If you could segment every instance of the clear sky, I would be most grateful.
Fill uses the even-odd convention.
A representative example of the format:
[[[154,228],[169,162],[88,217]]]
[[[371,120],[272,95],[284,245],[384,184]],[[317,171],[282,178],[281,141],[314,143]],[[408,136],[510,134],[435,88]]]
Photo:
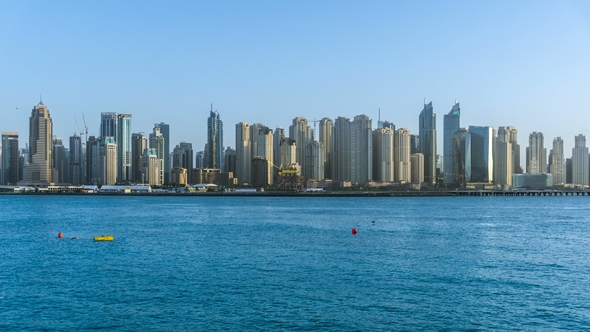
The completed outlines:
[[[590,1],[205,1],[24,1],[0,0],[0,131],[19,131],[21,147],[28,141],[28,118],[40,95],[50,110],[54,123],[54,134],[66,138],[78,131],[74,117],[83,131],[83,112],[91,135],[98,135],[100,112],[132,113],[133,117],[132,131],[150,133],[154,123],[165,122],[171,127],[171,149],[181,141],[192,142],[195,151],[202,150],[206,140],[206,124],[211,102],[224,123],[224,146],[235,146],[235,124],[242,121],[287,129],[294,117],[303,116],[310,120],[369,114],[376,128],[379,107],[382,118],[417,134],[419,114],[425,99],[432,101],[437,118],[439,151],[442,155],[443,115],[449,112],[456,98],[461,104],[461,125],[516,126],[523,156],[530,132],[543,131],[548,152],[554,137],[561,136],[565,140],[566,157],[570,156],[575,134],[586,134],[590,146],[590,117],[586,100],[590,93]]]

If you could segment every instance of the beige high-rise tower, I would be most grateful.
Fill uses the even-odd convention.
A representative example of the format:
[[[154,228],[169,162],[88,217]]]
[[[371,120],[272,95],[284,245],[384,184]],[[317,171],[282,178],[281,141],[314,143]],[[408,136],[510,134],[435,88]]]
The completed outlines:
[[[373,131],[373,180],[379,181],[392,182],[394,181],[394,130],[386,127],[387,128],[380,128]]]
[[[411,138],[410,131],[405,128],[401,128],[396,131],[394,143],[394,161],[395,181],[399,181],[412,182],[411,150],[411,144],[410,146]],[[423,172],[423,165],[416,170]],[[419,176],[420,180],[424,178],[424,173]]]
[[[235,137],[236,143],[236,176],[238,179],[240,185],[251,182],[251,173],[252,157],[251,152],[252,152],[250,135],[251,133],[251,129],[249,124],[245,122],[241,122],[236,125],[236,133]]]
[[[547,172],[546,166],[547,166],[546,148],[544,146],[544,135],[540,132],[534,132],[529,135],[529,145],[526,150],[527,156],[527,174],[542,174]]]
[[[550,172],[552,175],[553,181],[553,185],[565,184],[566,180],[566,170],[564,152],[564,143],[562,137],[556,137],[553,141],[553,147],[550,160]]]
[[[52,160],[52,139],[53,135],[52,120],[48,108],[40,101],[33,109],[30,118],[29,149],[29,164],[23,169],[23,182],[32,185],[50,185],[52,177],[52,170],[51,166]]]
[[[273,185],[274,171],[275,169],[273,165],[274,156],[273,155],[273,138],[274,140],[273,132],[270,128],[266,127],[260,127],[256,136],[257,153],[252,157],[260,157],[267,160],[268,164],[266,179],[267,180],[266,185]],[[254,133],[252,133],[252,134],[254,138]]]

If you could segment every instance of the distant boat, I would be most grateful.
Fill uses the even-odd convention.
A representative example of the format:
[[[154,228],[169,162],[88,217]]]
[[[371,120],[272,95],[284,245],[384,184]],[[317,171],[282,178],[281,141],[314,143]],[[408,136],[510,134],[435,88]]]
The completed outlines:
[[[114,240],[114,236],[110,235],[103,235],[99,236],[95,236],[94,239],[96,241],[112,241]]]

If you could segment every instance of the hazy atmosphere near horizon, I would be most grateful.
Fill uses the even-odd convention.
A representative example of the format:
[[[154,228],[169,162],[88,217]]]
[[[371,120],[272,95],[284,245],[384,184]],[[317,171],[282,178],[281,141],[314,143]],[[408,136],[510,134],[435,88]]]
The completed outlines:
[[[553,138],[561,135],[569,158],[576,134],[590,135],[586,98],[590,84],[590,1],[368,1],[176,1],[172,2],[116,1],[87,2],[57,1],[0,1],[0,131],[18,131],[21,147],[27,143],[29,115],[41,96],[53,119],[55,135],[68,137],[81,129],[83,112],[91,135],[97,135],[101,111],[133,114],[132,132],[151,132],[154,123],[170,123],[171,147],[182,141],[193,143],[195,151],[202,150],[206,140],[206,120],[212,103],[224,123],[224,146],[235,146],[235,124],[242,121],[287,129],[294,117],[301,116],[309,119],[367,114],[376,128],[379,108],[383,119],[417,134],[418,118],[424,99],[432,101],[437,118],[439,151],[442,155],[442,119],[457,99],[461,104],[461,126],[516,126],[523,154],[530,132],[541,131],[545,137],[545,146],[550,149]]]

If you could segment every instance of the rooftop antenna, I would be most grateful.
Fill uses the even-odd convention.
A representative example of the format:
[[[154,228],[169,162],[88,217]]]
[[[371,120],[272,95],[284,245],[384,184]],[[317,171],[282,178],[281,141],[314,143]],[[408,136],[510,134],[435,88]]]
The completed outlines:
[[[424,106],[426,106],[426,98],[424,98]]]
[[[378,108],[378,121],[380,122],[381,121],[380,118],[380,108]]]

